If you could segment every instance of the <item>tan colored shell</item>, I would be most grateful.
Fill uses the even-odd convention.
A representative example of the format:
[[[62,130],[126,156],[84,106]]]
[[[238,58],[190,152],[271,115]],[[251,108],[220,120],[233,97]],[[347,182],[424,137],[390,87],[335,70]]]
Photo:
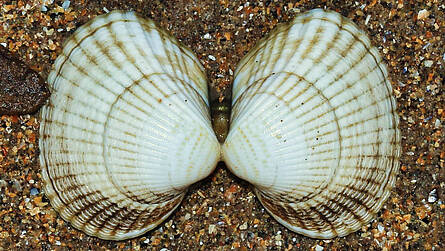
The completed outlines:
[[[78,29],[67,41],[48,79],[53,94],[41,113],[40,142],[42,174],[45,192],[54,207],[65,220],[71,222],[73,226],[89,234],[105,239],[122,240],[140,235],[156,226],[169,216],[180,203],[189,185],[207,176],[215,167],[220,155],[220,146],[212,130],[209,113],[206,78],[203,68],[193,53],[149,20],[145,20],[132,12],[114,11],[98,17]]]
[[[315,238],[329,238],[346,235],[359,229],[373,218],[390,194],[399,168],[400,146],[400,136],[396,106],[386,68],[378,52],[371,44],[366,34],[348,19],[334,12],[317,9],[298,16],[291,23],[278,26],[242,59],[235,72],[230,130],[223,147],[223,158],[231,171],[241,178],[252,183],[261,202],[274,218],[293,231]]]

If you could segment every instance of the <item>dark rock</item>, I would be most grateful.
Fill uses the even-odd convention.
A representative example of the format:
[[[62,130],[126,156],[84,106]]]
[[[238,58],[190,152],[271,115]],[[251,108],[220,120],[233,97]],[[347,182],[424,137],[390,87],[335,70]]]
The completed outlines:
[[[45,101],[49,97],[50,93],[46,84],[40,77],[37,72],[34,71],[22,62],[13,56],[5,49],[0,47],[0,114],[23,114],[32,113],[39,109],[39,108]]]

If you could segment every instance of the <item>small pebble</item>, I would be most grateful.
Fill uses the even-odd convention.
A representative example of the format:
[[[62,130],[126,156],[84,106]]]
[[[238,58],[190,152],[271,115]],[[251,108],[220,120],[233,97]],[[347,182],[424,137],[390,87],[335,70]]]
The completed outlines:
[[[424,66],[428,68],[432,66],[434,62],[431,60],[427,60],[425,61],[424,62]]]
[[[65,11],[66,10],[68,9],[70,5],[70,1],[66,0],[65,0],[62,5],[62,7]]]
[[[39,195],[39,190],[36,188],[32,188],[30,191],[30,195],[33,196],[37,195],[38,193]]]
[[[207,33],[202,37],[205,39],[211,39],[212,38],[210,34],[208,33]]]
[[[210,60],[214,61],[217,59],[212,55],[210,55],[208,56]]]
[[[383,232],[384,231],[384,227],[380,224],[379,223],[377,227],[379,232]]]
[[[0,180],[0,189],[3,188],[7,186],[7,182],[5,180],[1,179]]]
[[[324,249],[324,247],[317,244],[315,248],[316,251],[323,251]]]
[[[216,233],[216,226],[217,225],[211,224],[209,226],[208,232],[209,234]]]
[[[22,191],[22,188],[20,184],[17,180],[13,179],[15,180],[12,180],[12,187],[15,191],[19,192]]]
[[[419,11],[417,17],[417,19],[421,20],[427,18],[429,15],[429,11],[425,10],[427,9],[423,9]]]
[[[432,203],[436,202],[437,198],[437,191],[438,190],[434,189],[429,193],[428,200],[429,201],[427,202]]]
[[[371,15],[369,15],[366,17],[365,24],[366,25],[368,25],[369,21],[371,17]]]

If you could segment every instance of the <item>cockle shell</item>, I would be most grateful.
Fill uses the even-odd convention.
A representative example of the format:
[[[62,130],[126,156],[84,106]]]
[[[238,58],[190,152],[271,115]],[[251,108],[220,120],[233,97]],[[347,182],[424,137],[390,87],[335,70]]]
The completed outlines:
[[[41,111],[40,146],[41,152],[40,159],[45,192],[54,207],[64,219],[71,222],[73,226],[89,234],[105,239],[125,239],[137,236],[153,228],[171,214],[180,203],[189,185],[207,176],[215,167],[220,157],[220,146],[211,127],[205,72],[193,53],[149,20],[145,20],[132,12],[113,11],[105,15],[99,16],[80,28],[69,38],[48,79],[53,94],[48,103]]]
[[[114,11],[96,18],[76,31],[67,42],[48,79],[53,95],[41,112],[40,157],[45,193],[61,216],[86,233],[105,239],[125,239],[137,236],[153,228],[171,214],[181,201],[188,186],[210,174],[221,155],[231,171],[253,184],[260,201],[277,220],[293,231],[315,238],[328,238],[347,235],[371,220],[388,196],[399,167],[400,137],[396,107],[385,65],[365,34],[350,21],[334,12],[313,10],[296,18],[293,22],[278,26],[242,59],[235,73],[230,123],[226,115],[230,109],[224,103],[211,106],[217,138],[212,129],[205,73],[193,53],[155,25],[131,12]],[[227,136],[222,148],[217,139],[222,140]]]
[[[265,38],[260,41],[240,62],[235,73],[230,130],[223,147],[223,157],[230,170],[238,176],[252,183],[261,202],[274,218],[293,231],[315,238],[329,238],[346,235],[358,229],[373,218],[389,195],[399,168],[400,136],[396,106],[386,68],[376,48],[372,46],[366,34],[348,19],[334,12],[317,9],[296,17],[291,23],[278,26]]]

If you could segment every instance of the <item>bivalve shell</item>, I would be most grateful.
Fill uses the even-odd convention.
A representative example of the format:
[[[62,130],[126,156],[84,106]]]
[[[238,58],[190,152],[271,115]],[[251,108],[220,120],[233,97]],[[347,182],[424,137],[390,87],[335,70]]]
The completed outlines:
[[[293,231],[315,238],[329,238],[346,235],[359,229],[373,218],[389,195],[399,169],[400,145],[400,136],[396,106],[386,68],[376,48],[372,46],[366,34],[348,19],[334,12],[316,9],[296,17],[291,23],[280,25],[261,41],[242,59],[235,72],[230,130],[223,147],[223,157],[230,170],[238,176],[252,183],[260,200],[267,210],[280,222]]]
[[[142,18],[132,12],[114,11],[94,19],[80,28],[67,40],[62,53],[57,59],[48,79],[53,94],[48,103],[41,111],[40,146],[41,152],[40,159],[45,193],[61,216],[75,227],[100,238],[117,240],[135,237],[153,228],[169,216],[180,203],[189,185],[207,176],[215,167],[220,155],[220,146],[213,132],[210,120],[205,72],[195,55],[151,21]]]

